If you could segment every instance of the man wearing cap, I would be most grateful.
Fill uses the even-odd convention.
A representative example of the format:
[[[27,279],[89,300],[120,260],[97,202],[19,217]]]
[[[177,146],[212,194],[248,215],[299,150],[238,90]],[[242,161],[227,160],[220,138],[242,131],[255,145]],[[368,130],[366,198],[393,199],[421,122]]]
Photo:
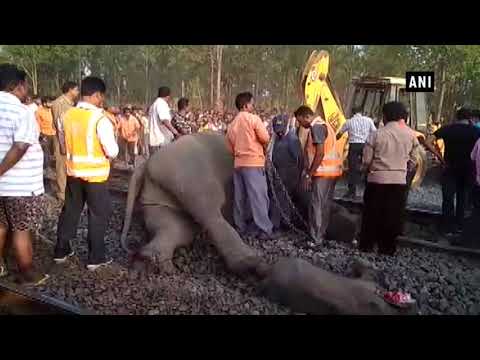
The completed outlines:
[[[272,153],[272,162],[290,198],[295,204],[298,203],[299,183],[302,167],[302,155],[301,144],[299,139],[293,130],[289,131],[288,127],[289,117],[285,114],[274,116],[272,123],[272,128],[275,134],[275,141]],[[271,202],[271,219],[275,230],[281,230],[282,223],[280,209],[287,212],[289,208],[286,197],[283,191],[275,191],[275,197]],[[288,216],[291,214],[285,214]]]

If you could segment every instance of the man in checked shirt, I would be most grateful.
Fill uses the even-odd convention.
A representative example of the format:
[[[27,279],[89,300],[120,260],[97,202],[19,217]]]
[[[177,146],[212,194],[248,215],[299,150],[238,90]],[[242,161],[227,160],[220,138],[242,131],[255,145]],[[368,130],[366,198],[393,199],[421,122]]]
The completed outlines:
[[[338,133],[337,138],[338,140],[346,131],[348,134],[349,147],[348,156],[348,189],[344,197],[357,197],[357,187],[361,180],[361,168],[363,148],[370,133],[377,131],[375,125],[372,119],[366,116],[362,115],[362,108],[358,106],[353,108],[353,117],[346,121]]]

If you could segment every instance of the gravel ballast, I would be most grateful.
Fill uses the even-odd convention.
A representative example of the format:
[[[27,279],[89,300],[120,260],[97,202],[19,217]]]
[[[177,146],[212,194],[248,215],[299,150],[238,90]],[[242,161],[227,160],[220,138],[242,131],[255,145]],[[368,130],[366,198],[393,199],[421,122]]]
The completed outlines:
[[[93,272],[85,271],[87,222],[86,211],[82,214],[77,239],[71,243],[77,255],[67,264],[54,265],[52,259],[53,245],[60,208],[54,199],[49,199],[46,219],[40,233],[49,241],[37,240],[35,247],[35,261],[39,269],[48,272],[51,276],[47,283],[37,289],[41,293],[100,314],[150,314],[290,314],[290,309],[273,303],[258,295],[253,281],[243,280],[228,272],[215,249],[203,239],[196,239],[191,248],[178,250],[174,262],[178,270],[174,275],[151,273],[144,275],[128,269],[128,260],[118,241],[124,214],[125,199],[114,198],[114,209],[106,239],[107,249],[114,262],[110,267]],[[420,249],[401,248],[395,257],[378,256],[373,254],[362,254],[346,245],[328,241],[320,252],[295,246],[295,236],[286,234],[279,239],[268,241],[253,240],[248,243],[261,253],[270,264],[283,256],[301,257],[327,270],[341,274],[350,274],[350,261],[359,256],[373,263],[382,273],[378,281],[389,290],[401,290],[409,292],[418,302],[419,314],[480,314],[480,270],[477,262],[448,254]],[[139,221],[134,221],[129,237],[132,243],[141,242],[144,234]],[[7,280],[13,280],[10,275]]]

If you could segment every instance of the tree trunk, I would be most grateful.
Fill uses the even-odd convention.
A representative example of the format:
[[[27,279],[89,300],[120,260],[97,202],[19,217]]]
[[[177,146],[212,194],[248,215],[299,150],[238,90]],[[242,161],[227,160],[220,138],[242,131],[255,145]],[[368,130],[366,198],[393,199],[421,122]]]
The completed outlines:
[[[184,80],[182,80],[181,83],[181,96],[184,97],[185,97],[185,87]]]
[[[217,83],[216,102],[216,106],[218,111],[221,111],[221,82],[222,62],[223,54],[223,45],[217,45]]]
[[[55,81],[55,93],[59,93],[61,89],[60,80],[60,75],[58,71],[56,72]]]
[[[260,106],[261,102],[261,97],[260,99],[261,94],[260,87],[259,89],[260,83],[260,75],[257,71],[256,77],[255,90],[255,100],[256,98]]]
[[[79,50],[78,63],[78,84],[80,84],[82,79],[82,67],[81,54]]]
[[[441,89],[440,94],[437,111],[437,119],[440,120],[441,116],[444,99],[446,87],[446,83],[445,79],[446,75],[445,65],[442,61],[441,68]]]
[[[148,106],[149,102],[149,92],[150,88],[149,79],[149,55],[148,50],[146,50],[145,59],[145,106]]]
[[[35,61],[33,61],[32,78],[32,83],[33,91],[35,95],[38,95],[38,78],[37,65]]]
[[[203,111],[203,103],[201,94],[200,83],[198,76],[196,79],[197,91],[199,97],[200,107],[201,111]]]
[[[210,49],[210,105],[213,109],[214,103],[214,71],[215,63],[214,52],[214,48],[213,45]]]
[[[283,108],[283,112],[287,112],[288,102],[288,85],[289,75],[288,71],[286,71],[284,81],[284,95]]]

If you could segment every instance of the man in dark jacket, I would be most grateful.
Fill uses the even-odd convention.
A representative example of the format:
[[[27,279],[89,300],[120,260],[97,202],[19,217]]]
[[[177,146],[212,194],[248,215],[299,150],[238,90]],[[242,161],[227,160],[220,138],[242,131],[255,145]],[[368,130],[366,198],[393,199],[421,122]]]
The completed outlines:
[[[302,167],[302,153],[300,141],[293,128],[288,131],[288,115],[284,115],[275,116],[272,121],[272,128],[276,136],[272,154],[272,162],[291,200],[301,209],[302,203],[300,199],[299,183]],[[271,199],[271,219],[274,226],[275,230],[280,230],[283,224],[280,209],[286,212],[287,216],[291,217],[289,204],[286,197],[282,191],[278,191],[279,185],[275,183],[275,195],[278,201]]]

